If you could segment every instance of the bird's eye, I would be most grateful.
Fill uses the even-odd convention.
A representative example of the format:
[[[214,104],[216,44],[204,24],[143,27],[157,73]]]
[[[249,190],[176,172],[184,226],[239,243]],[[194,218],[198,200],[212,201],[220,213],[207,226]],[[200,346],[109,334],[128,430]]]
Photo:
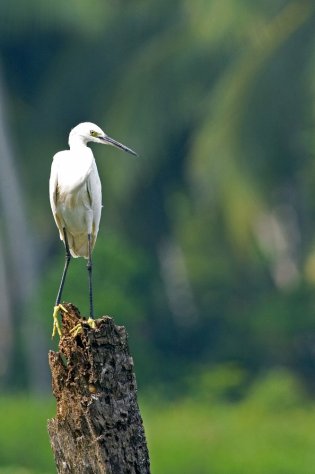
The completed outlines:
[[[96,131],[92,130],[91,129],[90,134],[91,136],[96,137],[98,136],[96,135],[98,135]]]

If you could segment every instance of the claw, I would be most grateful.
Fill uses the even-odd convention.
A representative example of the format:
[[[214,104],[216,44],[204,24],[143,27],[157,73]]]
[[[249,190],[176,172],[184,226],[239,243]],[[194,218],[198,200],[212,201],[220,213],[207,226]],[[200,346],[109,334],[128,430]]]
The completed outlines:
[[[53,327],[52,338],[54,338],[57,332],[60,338],[62,336],[62,332],[58,318],[58,314],[61,309],[64,312],[68,313],[68,312],[65,307],[61,304],[54,306],[53,317]]]
[[[76,325],[69,331],[72,337],[74,338],[78,336],[78,335],[83,333],[83,330],[82,323],[79,323]]]
[[[92,328],[90,329],[94,329],[96,328],[96,324],[94,319],[90,317],[89,317],[87,321],[85,322]]]
[[[83,332],[83,327],[81,322],[80,322],[70,330],[70,333],[73,338],[74,338],[80,334],[84,333]],[[94,319],[90,317],[89,318],[89,319],[83,322],[89,325],[92,329],[94,329],[96,328],[96,324]]]

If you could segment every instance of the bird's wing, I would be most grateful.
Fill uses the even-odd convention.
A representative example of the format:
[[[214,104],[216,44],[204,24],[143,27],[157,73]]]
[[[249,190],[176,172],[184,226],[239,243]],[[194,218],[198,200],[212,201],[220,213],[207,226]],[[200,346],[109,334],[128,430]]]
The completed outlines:
[[[57,210],[58,187],[58,160],[57,153],[54,157],[51,168],[51,171],[49,183],[49,191],[50,203],[54,219],[58,228],[58,230],[59,228],[61,239],[63,235],[63,231],[62,226],[58,217]]]
[[[97,169],[95,162],[93,162],[91,168],[91,169],[86,181],[87,189],[88,194],[91,208],[93,212],[92,232],[93,242],[94,243],[98,233],[102,207],[102,195],[101,184]]]

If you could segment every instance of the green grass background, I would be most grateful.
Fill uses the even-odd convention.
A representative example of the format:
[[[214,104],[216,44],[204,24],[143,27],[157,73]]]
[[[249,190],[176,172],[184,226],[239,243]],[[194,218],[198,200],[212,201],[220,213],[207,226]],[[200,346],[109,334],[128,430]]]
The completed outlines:
[[[315,474],[315,403],[304,394],[296,380],[288,372],[276,371],[266,376],[249,389],[245,397],[239,402],[220,401],[217,395],[205,391],[174,401],[162,401],[161,397],[147,395],[139,400],[148,440],[153,474],[268,474]],[[46,429],[46,420],[55,414],[55,402],[51,399],[36,399],[23,396],[1,396],[0,401],[0,474],[47,474],[56,472]]]

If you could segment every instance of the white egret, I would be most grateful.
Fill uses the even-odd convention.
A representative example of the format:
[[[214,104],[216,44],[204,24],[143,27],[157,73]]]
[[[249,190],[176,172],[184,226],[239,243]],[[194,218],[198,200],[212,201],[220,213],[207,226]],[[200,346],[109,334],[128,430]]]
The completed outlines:
[[[88,260],[87,264],[89,287],[90,321],[92,326],[94,314],[93,307],[92,276],[92,252],[98,234],[102,205],[102,197],[101,184],[92,150],[87,145],[88,141],[115,146],[133,155],[138,156],[133,150],[111,138],[96,125],[89,122],[81,123],[71,130],[69,137],[69,149],[56,153],[53,159],[49,184],[51,209],[62,240],[65,246],[65,263],[53,313],[53,337],[57,332],[61,337],[61,331],[57,317],[60,309],[64,309],[60,303],[66,276],[71,257],[83,257]]]

